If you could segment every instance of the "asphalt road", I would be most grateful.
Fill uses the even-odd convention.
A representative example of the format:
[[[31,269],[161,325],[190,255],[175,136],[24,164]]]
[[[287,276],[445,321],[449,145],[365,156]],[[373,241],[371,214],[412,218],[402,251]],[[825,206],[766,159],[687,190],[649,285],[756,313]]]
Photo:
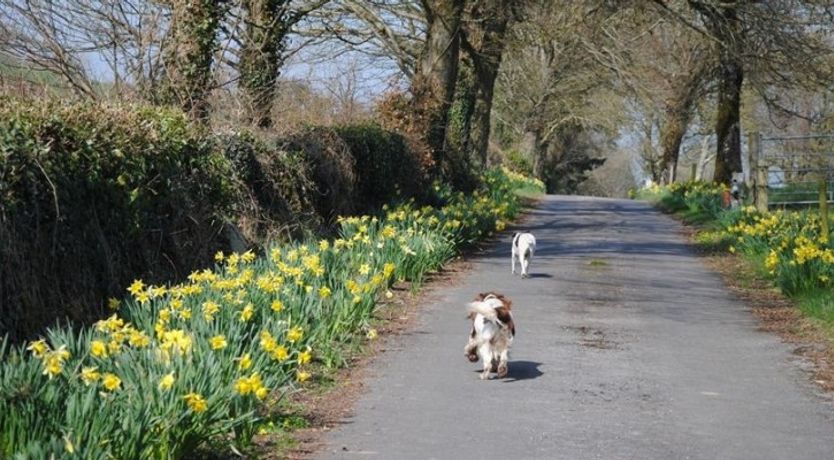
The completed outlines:
[[[548,196],[524,226],[537,236],[538,245],[529,280],[510,276],[510,234],[473,260],[473,268],[458,284],[435,294],[423,309],[422,318],[413,332],[395,340],[394,348],[374,362],[366,392],[357,403],[354,416],[328,434],[319,458],[445,459],[834,459],[834,408],[810,381],[802,363],[777,336],[758,331],[752,314],[726,291],[719,277],[707,269],[679,235],[680,225],[641,202],[575,197]],[[507,379],[478,380],[479,363],[468,363],[462,352],[469,326],[464,316],[465,305],[478,291],[497,290],[512,298],[517,330]]]

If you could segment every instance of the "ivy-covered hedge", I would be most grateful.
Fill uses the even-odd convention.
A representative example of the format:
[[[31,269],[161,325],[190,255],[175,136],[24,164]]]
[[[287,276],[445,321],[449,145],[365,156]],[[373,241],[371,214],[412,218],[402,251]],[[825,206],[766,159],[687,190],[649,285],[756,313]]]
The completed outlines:
[[[127,110],[104,106],[63,106],[56,103],[34,104],[7,99],[0,102],[0,281],[0,333],[9,332],[14,339],[62,317],[85,321],[107,295],[122,291],[125,282],[138,275],[161,281],[187,274],[187,269],[205,264],[210,254],[224,245],[218,239],[220,219],[240,199],[230,165],[209,142],[190,130],[184,117],[175,111],[138,108]]]
[[[347,125],[336,128],[336,132],[347,144],[356,161],[357,199],[368,209],[381,206],[391,200],[392,196],[401,198],[416,196],[424,193],[428,187],[426,177],[418,159],[410,150],[404,137],[396,133],[389,131],[374,123],[357,125]]]
[[[62,318],[83,322],[99,318],[107,297],[121,295],[124,286],[139,276],[151,282],[179,280],[196,268],[207,266],[216,252],[317,231],[341,214],[365,211],[400,196],[412,196],[423,190],[423,173],[401,137],[373,125],[312,129],[304,142],[261,141],[248,134],[214,135],[191,127],[180,111],[141,106],[75,105],[0,98],[0,335],[8,333],[13,341],[24,339]]]

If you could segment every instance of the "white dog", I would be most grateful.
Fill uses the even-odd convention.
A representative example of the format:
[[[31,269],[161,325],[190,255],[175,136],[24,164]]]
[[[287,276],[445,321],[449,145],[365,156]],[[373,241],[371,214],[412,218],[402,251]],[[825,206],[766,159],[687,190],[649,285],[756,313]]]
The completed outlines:
[[[465,347],[465,354],[471,362],[476,362],[480,358],[483,362],[483,371],[479,377],[483,380],[488,379],[494,368],[498,378],[506,377],[508,370],[508,359],[509,349],[515,334],[515,329],[511,309],[512,302],[501,294],[493,293],[482,293],[472,302],[468,306],[468,316],[473,322],[468,342]]]
[[[536,241],[534,236],[530,233],[516,233],[513,235],[512,248],[512,256],[511,260],[512,270],[512,274],[516,275],[516,260],[520,261],[521,269],[521,277],[524,278],[529,277],[528,268],[536,247]]]

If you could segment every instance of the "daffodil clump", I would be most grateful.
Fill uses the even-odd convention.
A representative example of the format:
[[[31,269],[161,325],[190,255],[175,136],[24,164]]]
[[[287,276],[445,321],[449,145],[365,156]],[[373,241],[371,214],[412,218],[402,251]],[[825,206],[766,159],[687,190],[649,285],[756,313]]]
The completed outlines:
[[[783,292],[793,294],[818,289],[828,289],[834,285],[834,247],[831,243],[830,236],[822,233],[822,227],[818,213],[810,211],[780,211],[761,213],[749,206],[740,211],[732,214],[730,223],[726,226],[726,232],[733,239],[734,248],[750,254],[763,256],[765,269],[774,279]]]
[[[383,215],[342,218],[338,238],[273,246],[256,255],[253,251],[215,255],[216,267],[192,273],[184,283],[157,287],[137,280],[126,288],[127,298],[109,301],[113,315],[79,331],[63,328],[50,330],[46,337],[17,348],[0,344],[0,457],[43,458],[73,456],[80,458],[183,458],[210,438],[221,436],[238,447],[244,447],[258,430],[270,401],[278,400],[284,392],[314,377],[313,360],[323,365],[340,365],[342,344],[361,335],[373,340],[377,334],[371,323],[374,310],[391,294],[390,289],[397,280],[419,285],[426,273],[448,261],[460,247],[502,229],[521,209],[516,190],[523,188],[543,190],[542,184],[500,169],[487,173],[483,187],[468,196],[438,185],[435,192],[444,204],[438,207],[417,206],[413,201],[384,209]]]
[[[679,213],[706,216],[701,222],[710,223],[718,229],[710,233],[710,238],[723,241],[729,252],[749,255],[760,262],[766,272],[785,294],[794,295],[821,290],[830,290],[834,285],[834,248],[829,235],[823,233],[819,214],[812,210],[759,212],[752,206],[746,206],[739,209],[723,209],[722,196],[725,192],[725,187],[701,182],[674,183],[668,187],[654,186],[646,189],[642,196],[656,201],[662,206]]]

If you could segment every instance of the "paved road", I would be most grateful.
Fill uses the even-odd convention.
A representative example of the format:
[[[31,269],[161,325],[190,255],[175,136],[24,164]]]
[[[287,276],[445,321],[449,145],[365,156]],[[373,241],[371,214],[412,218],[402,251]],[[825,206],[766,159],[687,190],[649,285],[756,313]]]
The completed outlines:
[[[538,250],[531,266],[532,279],[522,280],[509,276],[509,236],[474,261],[474,267],[459,285],[443,291],[424,310],[424,318],[413,333],[399,339],[396,347],[374,363],[367,393],[357,402],[355,416],[329,434],[319,458],[447,459],[834,459],[834,408],[819,395],[790,349],[775,336],[757,330],[753,316],[723,288],[719,277],[707,269],[679,235],[679,224],[642,203],[633,201],[548,196],[526,225],[538,238]],[[467,362],[462,352],[469,326],[464,318],[464,305],[476,292],[495,289],[512,297],[518,330],[507,379],[479,381],[479,365]]]

